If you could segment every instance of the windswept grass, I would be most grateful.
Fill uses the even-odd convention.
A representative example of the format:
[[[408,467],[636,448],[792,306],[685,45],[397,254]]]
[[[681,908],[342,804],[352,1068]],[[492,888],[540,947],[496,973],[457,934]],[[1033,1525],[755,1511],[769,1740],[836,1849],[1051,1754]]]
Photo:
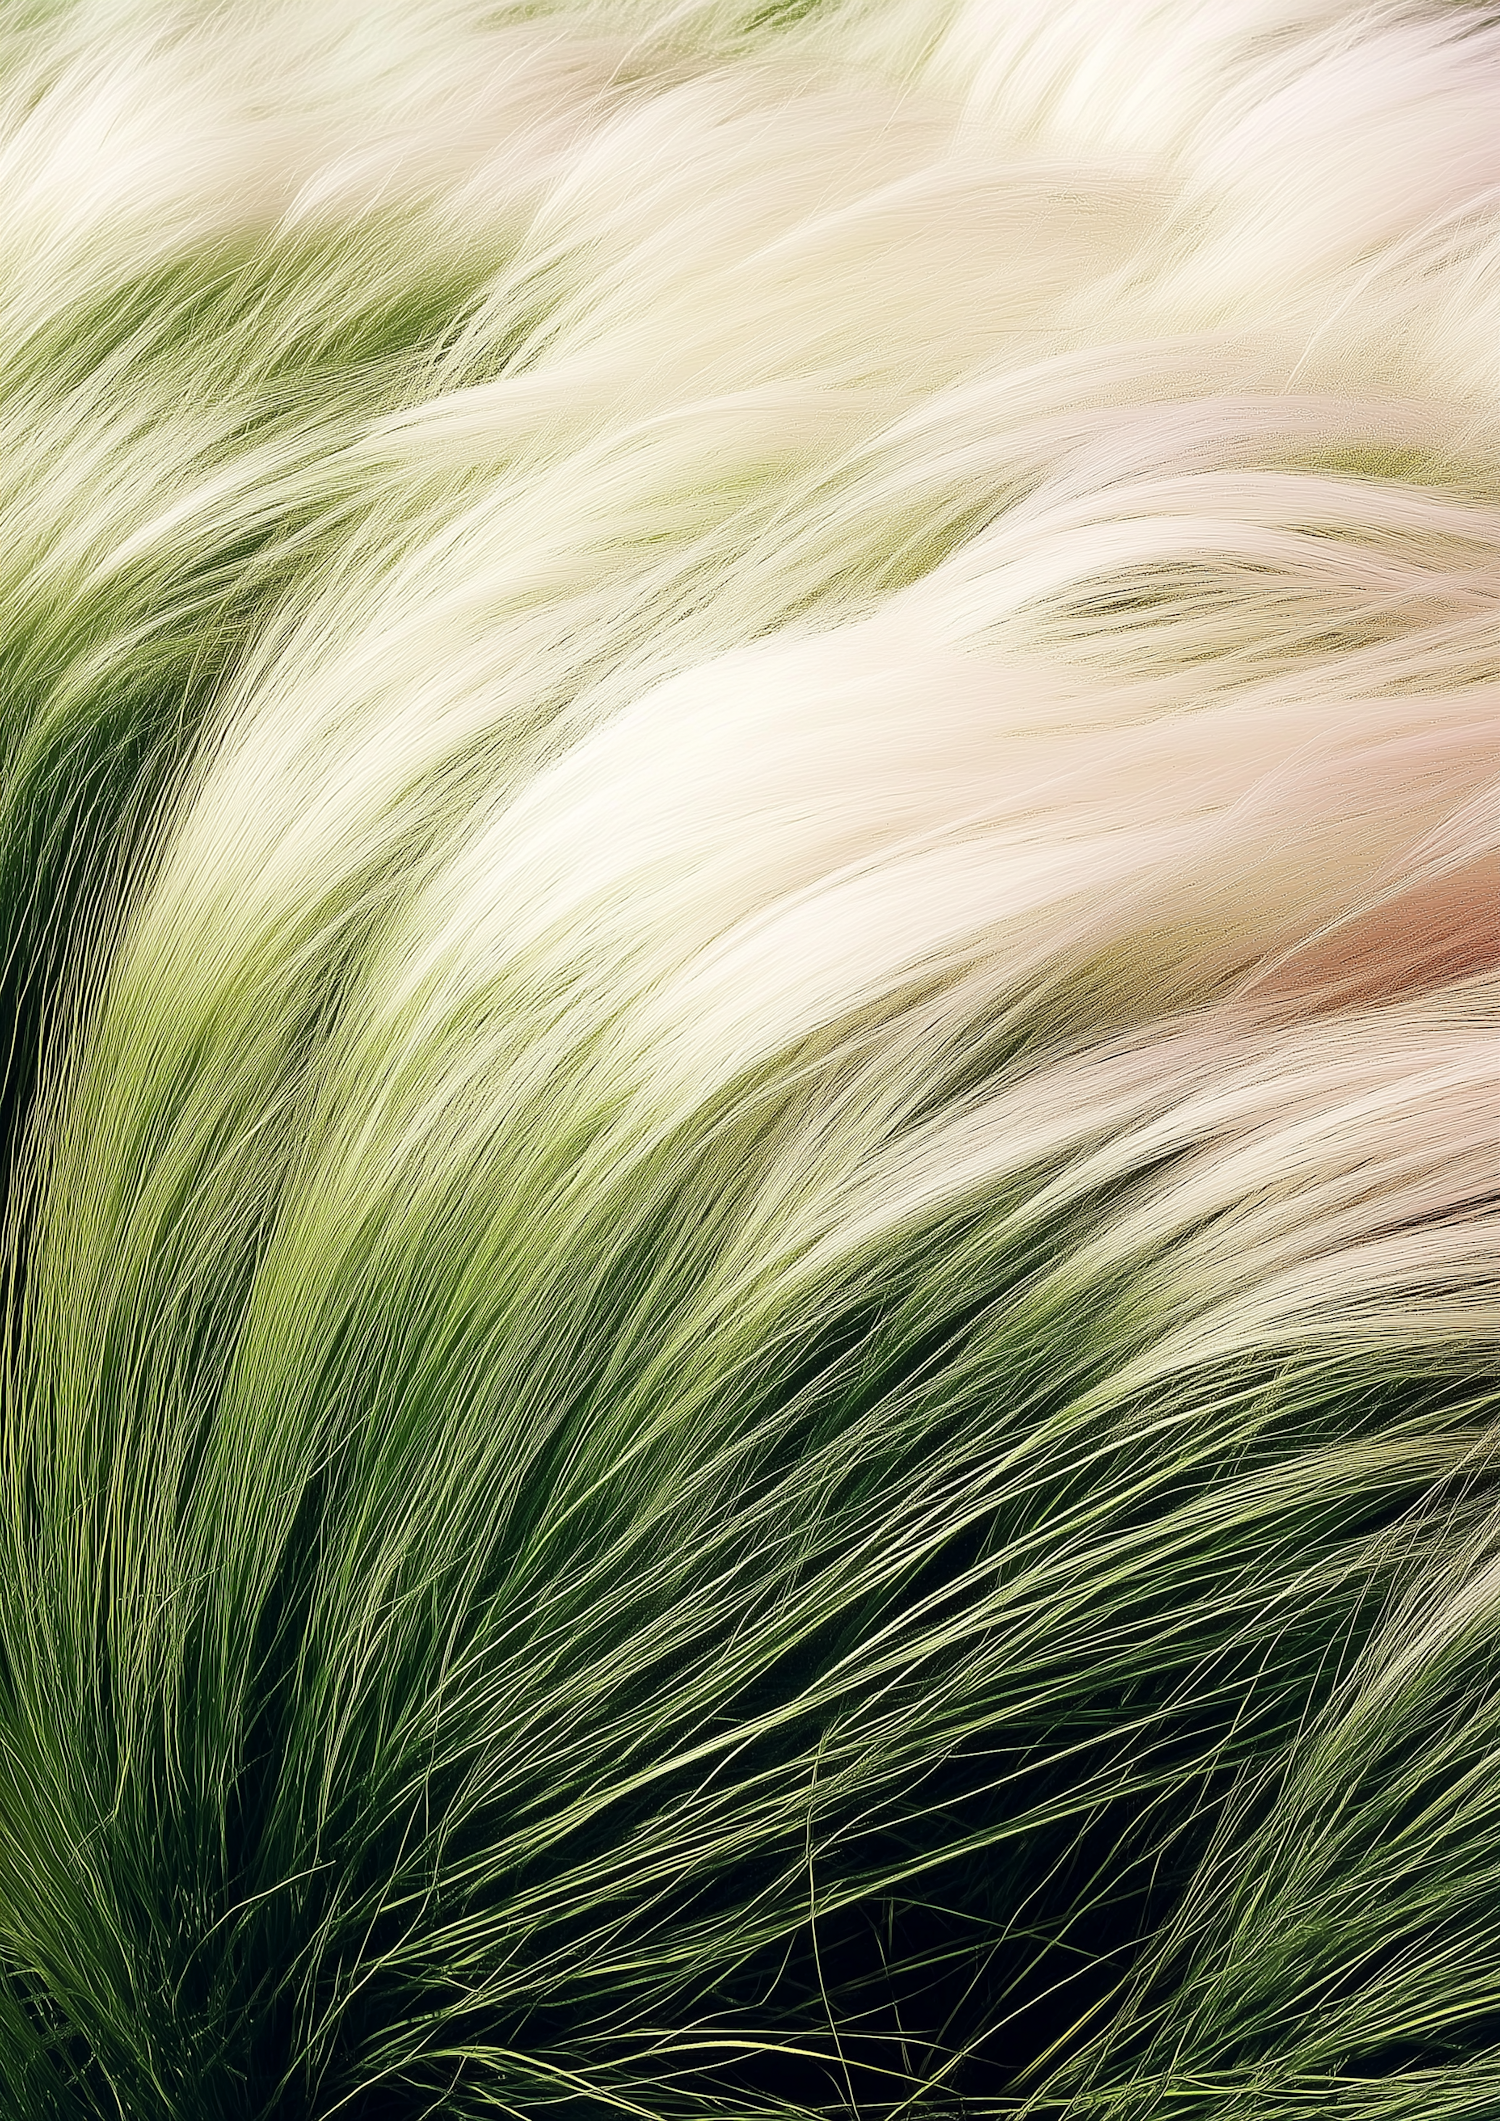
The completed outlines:
[[[1483,11],[1411,4],[779,6],[69,5],[12,8],[0,32],[3,156],[0,915],[5,1326],[0,1471],[0,2107],[20,2121],[609,2121],[1484,2121],[1500,2111],[1497,879],[1499,36]]]

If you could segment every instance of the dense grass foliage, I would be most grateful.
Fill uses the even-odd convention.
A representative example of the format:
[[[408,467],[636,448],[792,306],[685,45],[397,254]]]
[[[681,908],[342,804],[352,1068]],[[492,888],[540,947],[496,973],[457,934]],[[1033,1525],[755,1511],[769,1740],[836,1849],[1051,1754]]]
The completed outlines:
[[[1500,522],[1500,32],[1483,8],[1313,0],[625,0],[483,7],[470,0],[20,0],[1,15],[0,1150],[6,1299],[0,1473],[0,2107],[19,2121],[609,2121],[1483,2121],[1500,2113],[1500,1508],[1496,1472]]]

